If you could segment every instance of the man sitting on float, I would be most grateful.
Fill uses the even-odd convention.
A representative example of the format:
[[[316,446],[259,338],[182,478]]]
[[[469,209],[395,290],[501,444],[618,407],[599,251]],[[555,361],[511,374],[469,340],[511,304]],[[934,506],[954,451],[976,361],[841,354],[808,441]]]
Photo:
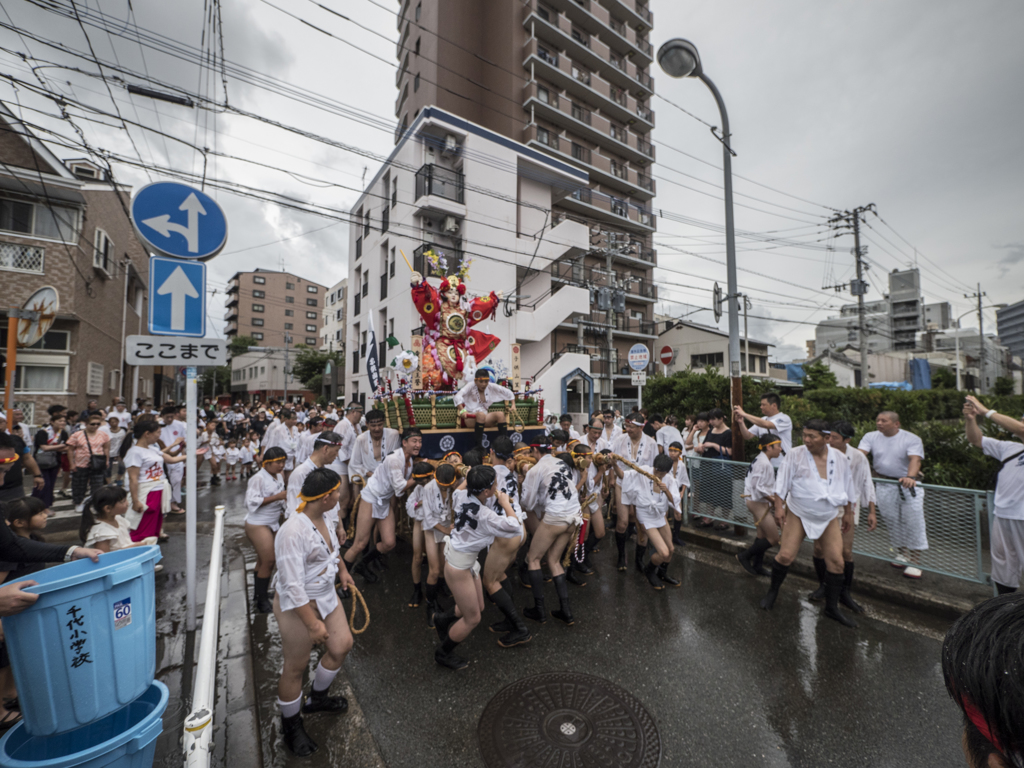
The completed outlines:
[[[482,445],[485,426],[497,426],[499,434],[505,434],[507,430],[506,412],[488,412],[490,407],[496,403],[515,400],[515,394],[509,389],[495,383],[491,383],[489,373],[486,369],[477,369],[474,380],[455,393],[453,400],[458,410],[460,421],[464,427],[474,424],[477,447]]]

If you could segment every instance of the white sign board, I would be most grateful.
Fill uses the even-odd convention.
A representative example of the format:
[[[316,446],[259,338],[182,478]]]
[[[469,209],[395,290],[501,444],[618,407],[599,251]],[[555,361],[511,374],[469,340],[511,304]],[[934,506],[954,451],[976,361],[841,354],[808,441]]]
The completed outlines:
[[[133,365],[217,366],[227,364],[228,341],[219,339],[165,336],[132,335],[126,338],[126,363]]]
[[[646,385],[646,381],[647,375],[645,371],[631,371],[631,384],[635,386],[642,386]]]
[[[628,363],[630,368],[635,371],[642,371],[649,365],[650,359],[650,350],[643,344],[637,343],[632,346],[628,353]]]

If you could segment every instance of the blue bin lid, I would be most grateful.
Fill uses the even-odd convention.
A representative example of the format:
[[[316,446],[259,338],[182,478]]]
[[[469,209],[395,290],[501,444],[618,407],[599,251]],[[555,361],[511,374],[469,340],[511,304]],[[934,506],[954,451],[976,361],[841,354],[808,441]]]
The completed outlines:
[[[42,595],[109,576],[113,577],[120,571],[127,569],[133,570],[152,560],[154,564],[162,557],[159,546],[147,546],[122,549],[100,555],[99,562],[95,563],[86,558],[66,563],[31,574],[30,579],[37,582],[36,586],[27,587],[25,591]],[[125,579],[116,579],[115,584]]]

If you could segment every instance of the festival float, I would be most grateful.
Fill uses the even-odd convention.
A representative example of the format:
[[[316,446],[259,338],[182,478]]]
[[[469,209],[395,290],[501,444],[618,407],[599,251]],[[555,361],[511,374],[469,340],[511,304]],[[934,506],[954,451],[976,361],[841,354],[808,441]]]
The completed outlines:
[[[501,366],[489,364],[488,359],[501,340],[474,327],[494,317],[502,300],[502,293],[491,291],[484,295],[470,295],[467,286],[472,259],[462,258],[457,266],[449,264],[444,252],[431,250],[425,253],[429,276],[439,279],[436,287],[414,269],[402,252],[411,273],[410,298],[422,323],[421,333],[412,335],[406,348],[398,339],[388,338],[390,360],[381,361],[383,368],[378,387],[373,394],[374,408],[385,411],[386,426],[399,430],[413,425],[424,433],[421,457],[438,460],[451,450],[462,453],[478,445],[473,427],[467,425],[454,401],[455,393],[473,380],[478,370],[487,370],[490,381],[513,390],[514,399],[491,405],[489,412],[505,413],[509,437],[515,445],[534,442],[543,434],[544,402],[540,388],[531,389],[531,381],[519,381],[519,344],[510,345],[512,375]],[[487,449],[498,428],[488,428],[484,433],[482,446]]]

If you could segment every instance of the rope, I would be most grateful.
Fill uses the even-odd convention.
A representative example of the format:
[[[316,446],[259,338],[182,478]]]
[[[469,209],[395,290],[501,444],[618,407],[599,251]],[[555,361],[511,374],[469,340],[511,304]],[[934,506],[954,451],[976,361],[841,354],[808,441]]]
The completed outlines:
[[[352,609],[349,621],[350,629],[353,635],[359,635],[365,632],[370,624],[370,614],[367,605],[363,596],[356,586],[353,583],[349,588],[353,595]],[[356,629],[355,625],[357,610],[360,604],[365,614],[365,622],[362,628]]]

